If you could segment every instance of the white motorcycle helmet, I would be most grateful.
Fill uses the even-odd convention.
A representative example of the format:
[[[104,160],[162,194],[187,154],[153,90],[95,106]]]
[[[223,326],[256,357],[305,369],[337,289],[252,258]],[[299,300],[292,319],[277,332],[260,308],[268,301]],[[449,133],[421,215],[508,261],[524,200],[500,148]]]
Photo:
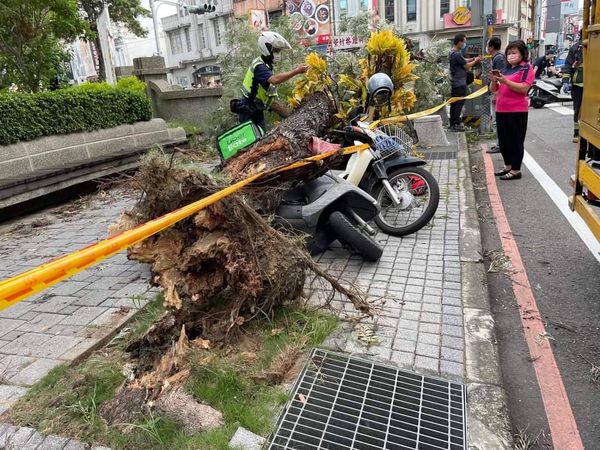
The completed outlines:
[[[264,57],[268,58],[273,56],[273,50],[280,50],[291,49],[291,46],[287,40],[277,32],[265,31],[261,33],[258,39],[258,43],[259,49],[261,53]]]
[[[390,77],[384,73],[376,73],[370,77],[367,83],[367,105],[370,106],[380,107],[388,104],[392,96],[394,89],[393,83]]]

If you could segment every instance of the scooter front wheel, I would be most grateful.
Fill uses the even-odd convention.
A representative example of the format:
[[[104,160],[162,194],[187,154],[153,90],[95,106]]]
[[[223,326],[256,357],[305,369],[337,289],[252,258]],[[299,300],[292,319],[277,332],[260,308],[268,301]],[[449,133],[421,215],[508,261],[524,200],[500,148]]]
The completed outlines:
[[[436,212],[439,202],[439,185],[431,173],[420,167],[406,167],[394,171],[389,174],[388,180],[400,201],[398,205],[393,201],[384,186],[380,183],[376,186],[372,194],[381,207],[380,213],[376,216],[375,221],[381,230],[388,234],[396,236],[404,236],[415,232],[422,228],[429,222]]]
[[[333,211],[329,217],[329,224],[339,241],[344,245],[351,248],[368,261],[378,261],[383,253],[383,249],[369,236],[365,234],[352,223],[348,217],[339,211]]]

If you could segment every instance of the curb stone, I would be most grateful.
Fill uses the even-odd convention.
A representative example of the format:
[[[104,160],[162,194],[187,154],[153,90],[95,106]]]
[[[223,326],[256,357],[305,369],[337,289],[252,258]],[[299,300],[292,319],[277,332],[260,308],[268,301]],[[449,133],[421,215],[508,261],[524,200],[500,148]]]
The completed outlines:
[[[0,423],[0,450],[111,450],[110,448],[102,446],[91,446],[76,440],[54,435],[42,435],[33,428],[25,427],[19,427],[4,423]]]
[[[513,448],[513,441],[505,391],[502,384],[502,376],[494,327],[495,323],[491,311],[484,264],[480,229],[471,174],[469,152],[465,134],[461,132],[458,136],[459,187],[460,203],[464,206],[460,213],[460,261],[463,277],[462,284],[466,369],[466,380],[468,400],[469,450],[501,450]]]

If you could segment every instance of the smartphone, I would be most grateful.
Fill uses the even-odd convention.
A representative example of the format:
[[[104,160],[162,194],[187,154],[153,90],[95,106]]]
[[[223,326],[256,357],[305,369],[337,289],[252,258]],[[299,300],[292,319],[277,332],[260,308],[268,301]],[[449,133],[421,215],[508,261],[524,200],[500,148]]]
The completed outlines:
[[[494,69],[492,70],[491,71],[492,75],[496,76],[500,75],[500,71],[498,69]]]

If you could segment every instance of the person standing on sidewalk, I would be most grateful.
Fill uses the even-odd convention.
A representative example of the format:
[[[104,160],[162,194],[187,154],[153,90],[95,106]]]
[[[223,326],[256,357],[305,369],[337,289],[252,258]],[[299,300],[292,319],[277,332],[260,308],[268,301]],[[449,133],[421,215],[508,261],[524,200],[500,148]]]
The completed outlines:
[[[466,38],[465,34],[458,34],[454,37],[453,44],[454,44],[450,54],[449,60],[451,80],[451,97],[465,97],[468,93],[467,73],[472,67],[482,59],[481,56],[474,58],[464,58],[461,51],[466,45]],[[455,102],[450,105],[450,131],[464,131],[464,127],[461,123],[461,114],[464,103],[464,100]]]
[[[579,118],[583,95],[583,48],[581,40],[581,31],[579,35],[579,40],[572,45],[569,51],[562,70],[562,83],[563,81],[562,91],[566,93],[570,92],[573,100],[574,118],[574,128],[573,143],[579,143]]]
[[[487,48],[488,53],[492,56],[492,63],[491,70],[496,70],[500,71],[505,68],[506,64],[506,59],[504,54],[500,52],[501,46],[501,40],[497,37],[493,37],[488,41]],[[495,144],[486,152],[491,153],[500,153],[500,148],[498,144]],[[492,92],[492,102],[491,100],[492,108],[492,116],[495,117],[496,96]]]
[[[510,43],[505,50],[507,65],[503,70],[490,72],[490,90],[496,94],[496,117],[498,141],[504,161],[504,169],[494,174],[503,180],[521,179],[522,175],[520,170],[524,154],[524,142],[527,130],[528,114],[528,90],[534,81],[535,73],[528,61],[529,53],[527,46],[523,41],[519,40]]]

